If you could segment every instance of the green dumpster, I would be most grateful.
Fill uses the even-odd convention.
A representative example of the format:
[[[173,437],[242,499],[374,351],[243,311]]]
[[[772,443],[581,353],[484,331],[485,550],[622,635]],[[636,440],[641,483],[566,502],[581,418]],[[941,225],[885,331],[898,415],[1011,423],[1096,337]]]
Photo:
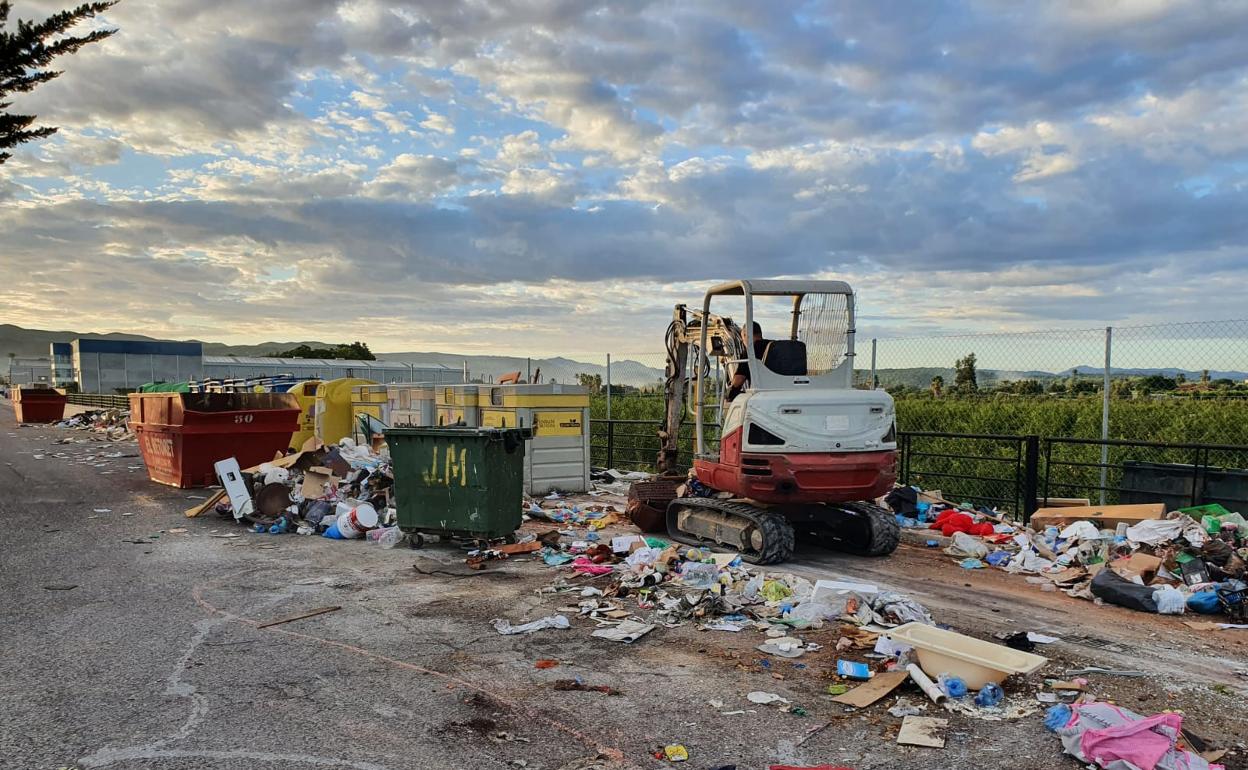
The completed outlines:
[[[384,434],[391,454],[395,485],[398,524],[402,531],[411,534],[414,547],[421,543],[421,534],[480,539],[496,539],[512,536],[521,523],[523,495],[523,464],[526,439],[531,438],[532,428],[405,427],[385,429]]]

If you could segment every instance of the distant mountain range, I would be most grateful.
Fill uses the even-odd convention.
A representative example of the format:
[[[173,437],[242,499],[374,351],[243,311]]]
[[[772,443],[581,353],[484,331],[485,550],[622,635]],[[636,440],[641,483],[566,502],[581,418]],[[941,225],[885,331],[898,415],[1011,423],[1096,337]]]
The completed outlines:
[[[1104,368],[1083,365],[1064,369],[1059,372],[1049,372],[1037,370],[997,370],[980,368],[977,372],[978,383],[981,387],[990,386],[1006,381],[1035,380],[1044,383],[1069,377],[1072,370],[1076,370],[1080,377],[1103,377]],[[901,385],[918,388],[928,388],[933,377],[940,375],[948,388],[954,381],[955,369],[936,367],[878,369],[877,376],[883,388]],[[1181,373],[1190,382],[1199,381],[1203,372],[1173,368],[1110,368],[1111,378],[1139,377],[1157,374],[1172,378]],[[1248,380],[1248,373],[1240,371],[1209,370],[1210,379],[1228,378],[1237,382]],[[865,381],[868,377],[868,372],[862,372],[858,380]]]
[[[376,353],[378,358],[405,362],[438,364],[459,369],[467,363],[471,378],[496,381],[505,374],[518,371],[526,378],[539,372],[543,381],[549,382],[552,378],[562,383],[574,383],[578,374],[598,375],[606,380],[605,353],[601,364],[580,362],[560,357],[529,359],[517,356],[476,355],[436,352],[410,352]],[[29,329],[9,324],[0,324],[0,367],[10,353],[25,358],[48,358],[50,343],[83,338],[150,341],[157,338],[139,334],[114,333],[100,334]],[[195,340],[186,341],[202,343],[205,355],[263,356],[305,345],[315,348],[331,347],[335,344],[318,341],[280,342],[272,341],[249,345],[233,345]],[[664,375],[662,369],[646,366],[636,361],[616,360],[612,367],[613,384],[640,387],[659,383]]]

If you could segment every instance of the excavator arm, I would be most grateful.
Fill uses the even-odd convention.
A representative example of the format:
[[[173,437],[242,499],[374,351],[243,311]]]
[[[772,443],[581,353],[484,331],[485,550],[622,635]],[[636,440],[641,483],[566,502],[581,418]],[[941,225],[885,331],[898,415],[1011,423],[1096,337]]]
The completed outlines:
[[[679,472],[679,433],[690,403],[704,402],[705,394],[692,384],[698,380],[691,370],[691,366],[701,366],[704,384],[709,378],[710,357],[715,357],[724,363],[745,358],[744,346],[740,343],[739,328],[730,318],[688,309],[684,304],[675,305],[673,317],[666,334],[666,360],[664,386],[665,408],[663,424],[659,431],[660,451],[656,460],[656,469],[661,476]],[[707,328],[708,351],[701,351],[701,336],[704,323]],[[695,454],[702,451],[702,447],[695,447]]]

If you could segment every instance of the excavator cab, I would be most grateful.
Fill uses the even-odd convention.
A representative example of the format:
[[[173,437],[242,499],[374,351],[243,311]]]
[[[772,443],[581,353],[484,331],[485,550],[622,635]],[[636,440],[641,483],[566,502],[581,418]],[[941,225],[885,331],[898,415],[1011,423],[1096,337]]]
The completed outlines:
[[[890,491],[896,479],[896,432],[893,400],[885,391],[854,389],[854,294],[847,282],[833,281],[741,280],[715,286],[706,294],[700,311],[678,305],[668,331],[667,412],[659,470],[674,471],[679,423],[691,416],[695,426],[693,476],[710,496],[676,498],[667,505],[667,534],[682,542],[738,548],[749,561],[772,564],[790,558],[797,530],[849,551],[877,555],[892,552],[899,537],[893,514],[868,502]],[[729,301],[741,322],[719,311]],[[712,439],[718,422],[719,441]]]

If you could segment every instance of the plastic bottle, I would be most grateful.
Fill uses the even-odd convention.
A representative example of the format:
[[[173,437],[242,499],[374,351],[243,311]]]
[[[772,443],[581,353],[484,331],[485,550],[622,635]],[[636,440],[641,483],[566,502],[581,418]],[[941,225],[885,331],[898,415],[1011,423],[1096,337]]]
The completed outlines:
[[[991,682],[987,682],[979,691],[974,700],[976,705],[982,707],[993,707],[998,705],[1004,698],[1004,694],[1002,689],[998,684]]]
[[[1055,526],[1050,525],[1045,529],[1043,537],[1045,543],[1051,550],[1056,548],[1056,545],[1060,530]]]
[[[938,678],[938,684],[948,697],[958,699],[966,696],[969,691],[965,683],[961,678],[947,674],[941,674]]]

